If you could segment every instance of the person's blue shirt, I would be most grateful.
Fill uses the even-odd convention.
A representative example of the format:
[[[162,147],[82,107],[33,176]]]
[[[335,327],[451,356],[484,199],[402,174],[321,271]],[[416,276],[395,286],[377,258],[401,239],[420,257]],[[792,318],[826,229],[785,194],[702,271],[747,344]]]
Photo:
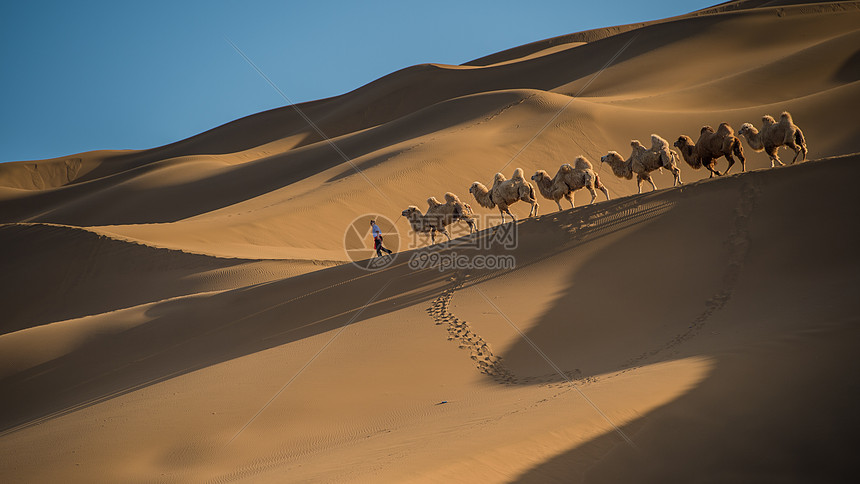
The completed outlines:
[[[376,239],[381,235],[381,231],[378,226],[379,225],[373,224],[372,227],[372,235],[374,239]]]

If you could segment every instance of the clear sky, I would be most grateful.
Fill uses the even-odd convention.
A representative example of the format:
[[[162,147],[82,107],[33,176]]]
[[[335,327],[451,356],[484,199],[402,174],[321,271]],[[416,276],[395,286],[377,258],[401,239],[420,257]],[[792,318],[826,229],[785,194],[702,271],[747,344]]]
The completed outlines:
[[[342,94],[398,69],[422,63],[460,64],[491,53],[538,40],[599,27],[663,18],[696,10],[719,2],[714,0],[599,1],[545,0],[313,1],[221,1],[173,0],[55,1],[23,0],[0,3],[0,161],[43,159],[99,149],[145,149],[177,141],[241,117],[284,105],[284,100],[231,48],[225,37],[242,49],[293,102],[300,102]]]

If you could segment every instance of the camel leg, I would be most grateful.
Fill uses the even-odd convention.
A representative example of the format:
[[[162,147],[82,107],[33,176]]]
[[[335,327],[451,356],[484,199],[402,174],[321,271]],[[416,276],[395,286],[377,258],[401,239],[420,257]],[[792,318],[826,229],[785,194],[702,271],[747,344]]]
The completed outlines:
[[[599,175],[595,174],[595,181],[594,183],[595,187],[603,192],[607,200],[611,199],[610,198],[608,191],[605,186],[600,180]]]
[[[672,171],[674,177],[673,186],[673,187],[678,186],[683,184],[680,177],[680,169],[676,168]]]
[[[797,158],[800,154],[801,153],[801,149],[793,142],[795,141],[790,141],[785,144],[796,153],[795,154],[795,155],[791,163],[791,165],[795,163]]]
[[[574,197],[573,193],[571,192],[564,197],[567,199],[571,206],[571,208],[575,208]]]
[[[639,186],[639,192],[641,195],[641,183],[643,180],[647,181],[651,184],[654,191],[658,190],[657,189],[655,184],[650,176],[650,174],[646,173],[645,174],[639,175],[638,174],[637,179]]]
[[[737,156],[741,164],[742,173],[743,172],[745,172],[745,159],[740,141],[738,140],[736,145],[736,149],[733,150],[735,156]]]
[[[638,190],[637,193],[640,194],[642,193],[641,188],[642,183],[643,179],[642,176],[637,174],[637,186]]]
[[[516,222],[516,218],[514,216],[510,211],[509,208],[505,208],[505,212],[509,215],[514,223]]]
[[[728,166],[726,170],[723,173],[723,175],[727,175],[729,171],[734,164],[735,162],[734,158],[730,155],[726,155],[726,158],[728,162]]]
[[[592,204],[595,202],[596,198],[596,192],[593,187],[588,187],[588,189],[590,192],[592,198],[590,204]]]
[[[766,148],[766,153],[770,156],[772,164],[772,168],[774,168],[776,162],[781,166],[786,166],[779,158],[777,152],[779,147],[772,147],[770,148]]]
[[[435,228],[431,228],[430,232],[431,236],[431,244],[435,244]]]
[[[603,192],[607,200],[611,199],[610,198],[608,191],[605,186],[601,184],[602,185],[597,185],[597,188]]]
[[[555,200],[557,204],[558,208],[558,211],[561,212],[563,210],[561,204],[560,205],[560,200]]]
[[[531,204],[531,206],[528,217],[536,216],[538,215],[537,210],[539,206],[536,200],[527,195],[520,197],[520,200]]]
[[[720,172],[714,168],[715,163],[712,161],[705,165],[704,166],[711,172],[709,178],[713,178],[715,176],[713,175],[721,176]]]

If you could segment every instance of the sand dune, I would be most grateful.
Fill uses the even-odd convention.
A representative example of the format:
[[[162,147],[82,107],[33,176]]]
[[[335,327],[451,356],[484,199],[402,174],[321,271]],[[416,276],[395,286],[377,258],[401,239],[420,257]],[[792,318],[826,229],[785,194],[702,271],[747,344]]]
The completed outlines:
[[[287,482],[832,482],[851,472],[859,397],[856,373],[859,213],[860,127],[854,118],[860,95],[860,8],[856,2],[818,3],[739,1],[669,19],[594,30],[528,44],[457,66],[426,64],[405,68],[341,96],[297,105],[330,140],[322,139],[291,106],[249,116],[171,145],[140,151],[102,151],[0,165],[0,251],[4,259],[4,316],[0,322],[0,469],[4,482],[252,481]],[[400,210],[453,190],[481,216],[493,215],[467,193],[473,180],[490,183],[495,172],[554,170],[579,155],[589,158],[613,199],[589,205],[585,190],[575,193],[577,208],[557,213],[553,202],[540,198],[542,216],[517,222],[517,247],[473,248],[505,232],[483,217],[480,233],[438,248],[437,256],[512,256],[517,266],[506,270],[414,268],[408,262],[428,241],[412,239]],[[747,172],[714,179],[680,161],[684,185],[673,189],[671,173],[653,173],[660,190],[636,195],[636,182],[615,177],[598,159],[610,149],[629,155],[631,139],[696,137],[702,125],[754,123],[788,109],[807,138],[810,161],[772,170],[767,156],[744,145]],[[383,216],[394,222],[385,243],[400,250],[391,266],[370,272],[351,264],[344,242],[353,221]],[[511,211],[524,218],[529,207],[519,202]]]

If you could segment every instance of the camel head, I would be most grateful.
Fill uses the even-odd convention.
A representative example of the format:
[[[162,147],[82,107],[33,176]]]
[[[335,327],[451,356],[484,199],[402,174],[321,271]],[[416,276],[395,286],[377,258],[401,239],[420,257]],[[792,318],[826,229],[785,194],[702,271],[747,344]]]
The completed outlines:
[[[469,191],[470,193],[474,195],[474,194],[478,193],[478,187],[481,185],[480,182],[476,181],[470,186]]]
[[[738,132],[739,135],[747,136],[753,134],[755,130],[755,127],[750,123],[744,123],[741,127]]]
[[[542,179],[549,178],[549,176],[547,172],[543,170],[537,170],[534,175],[530,177],[530,179],[536,182],[540,182]]]
[[[601,157],[601,163],[622,162],[623,158],[615,151],[610,151],[605,155]]]
[[[688,146],[695,146],[692,140],[689,136],[685,135],[680,135],[677,140],[672,145],[678,148],[682,149]]]
[[[419,208],[413,205],[414,206],[410,206],[406,209],[401,212],[401,215],[407,218],[407,219],[411,218],[415,215],[421,215],[420,210]]]

